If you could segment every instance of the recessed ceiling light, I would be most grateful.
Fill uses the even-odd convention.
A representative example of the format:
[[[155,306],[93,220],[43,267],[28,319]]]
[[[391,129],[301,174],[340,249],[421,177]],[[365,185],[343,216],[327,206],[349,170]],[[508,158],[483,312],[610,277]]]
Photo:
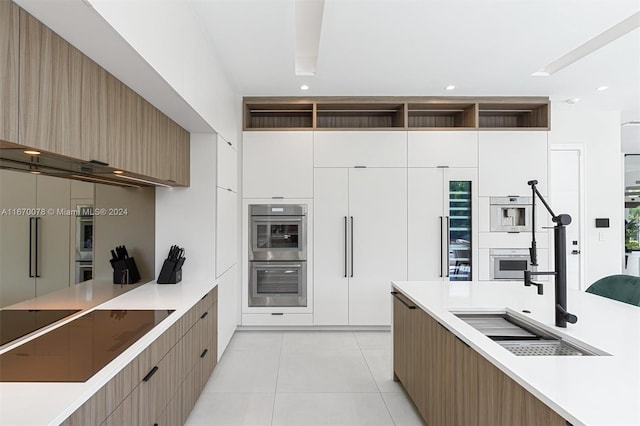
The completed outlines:
[[[28,155],[40,155],[41,153],[40,151],[32,150],[25,150],[24,153]]]
[[[608,89],[608,86],[601,86],[595,89],[598,91],[603,91]]]
[[[550,73],[546,71],[537,71],[533,73],[532,72],[531,76],[538,77],[546,77],[550,76]]]
[[[120,175],[124,173],[124,171],[120,170],[114,170],[113,173],[116,174]]]
[[[308,90],[309,88],[309,86],[305,84],[304,84],[300,86],[300,89],[303,90]]]
[[[457,87],[454,85],[449,85],[445,87],[445,90],[450,91],[455,89]]]
[[[569,98],[564,101],[565,103],[570,104],[572,105],[577,103],[580,99],[581,98]]]

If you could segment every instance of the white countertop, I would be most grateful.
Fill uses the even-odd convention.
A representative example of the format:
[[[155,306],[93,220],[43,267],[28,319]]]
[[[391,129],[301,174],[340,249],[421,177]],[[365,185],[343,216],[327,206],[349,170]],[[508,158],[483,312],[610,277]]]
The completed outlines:
[[[582,425],[640,425],[640,308],[586,293],[568,290],[568,311],[578,316],[578,322],[561,329],[554,325],[554,290],[552,285],[545,284],[545,295],[537,295],[536,287],[525,287],[522,282],[451,282],[395,282],[391,284],[484,357],[575,426]],[[577,340],[611,355],[609,356],[516,356],[455,316],[449,311],[501,311],[507,308],[519,314],[523,310],[530,310],[532,314],[521,314],[543,324],[555,333],[566,337],[567,341]]]
[[[90,283],[81,288],[70,288],[69,294],[79,294],[78,299],[73,298],[65,299],[62,294],[42,300],[35,299],[27,303],[13,306],[27,309],[36,307],[43,309],[83,308],[86,304],[93,306],[83,311],[83,314],[95,309],[175,309],[173,313],[88,380],[82,383],[0,383],[0,424],[13,426],[24,425],[58,425],[77,409],[192,307],[209,291],[217,284],[212,281],[186,281],[173,285],[159,285],[152,282],[145,284],[95,306],[95,300],[101,301],[109,289],[99,285],[94,286]],[[33,339],[51,329],[51,327],[15,344],[4,346],[1,352],[6,352],[24,341]],[[75,315],[55,326],[65,324],[78,316]],[[113,291],[118,292],[120,286],[111,284]],[[88,295],[95,290],[97,299]]]

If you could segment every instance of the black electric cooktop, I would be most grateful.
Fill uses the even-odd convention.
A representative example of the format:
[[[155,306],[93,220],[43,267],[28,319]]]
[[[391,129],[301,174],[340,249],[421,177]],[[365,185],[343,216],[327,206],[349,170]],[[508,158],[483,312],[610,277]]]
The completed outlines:
[[[24,336],[56,322],[75,313],[79,312],[79,310],[0,310],[0,347],[14,340]]]
[[[95,310],[77,318],[28,342],[0,355],[0,382],[85,382],[96,373],[171,314],[174,310]]]

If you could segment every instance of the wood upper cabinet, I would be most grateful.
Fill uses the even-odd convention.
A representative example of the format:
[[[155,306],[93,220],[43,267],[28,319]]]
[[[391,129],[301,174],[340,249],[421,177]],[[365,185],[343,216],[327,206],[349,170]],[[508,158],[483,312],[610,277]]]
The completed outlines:
[[[19,58],[19,8],[12,1],[0,1],[0,62],[2,65],[0,68],[0,140],[18,142],[18,90]]]
[[[82,59],[81,80],[81,159],[87,161],[99,161],[105,163],[109,163],[108,125],[107,116],[108,109],[107,98],[107,85],[109,74],[101,67],[84,55]]]
[[[82,69],[83,55],[76,49],[25,11],[20,10],[19,122],[20,143],[29,146],[77,158],[81,157],[81,107]]]

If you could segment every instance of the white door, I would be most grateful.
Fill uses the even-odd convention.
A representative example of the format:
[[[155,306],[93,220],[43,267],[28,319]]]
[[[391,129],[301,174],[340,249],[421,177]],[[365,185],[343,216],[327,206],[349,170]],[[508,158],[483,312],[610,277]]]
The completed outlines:
[[[550,163],[550,205],[555,214],[569,214],[573,222],[566,228],[567,278],[567,287],[580,290],[583,286],[582,280],[583,276],[582,270],[581,233],[581,158],[582,152],[579,147],[562,149],[552,147]]]
[[[315,168],[314,174],[314,325],[347,325],[349,318],[349,292],[348,265],[350,252],[348,247],[349,235],[349,213],[348,209],[349,195],[348,174],[350,169],[342,168]]]
[[[349,218],[353,235],[350,256],[352,260],[349,273],[349,325],[389,325],[391,321],[391,313],[389,300],[390,284],[391,280],[406,280],[407,276],[407,170],[403,168],[349,168]]]
[[[416,168],[409,169],[408,184],[408,280],[441,280],[450,281],[475,279],[477,244],[477,210],[472,205],[477,198],[477,168]]]
[[[409,168],[408,173],[408,280],[424,280],[428,281],[441,280],[445,275],[443,253],[443,236],[445,231],[443,202],[444,198],[444,183],[442,169],[434,168]]]

